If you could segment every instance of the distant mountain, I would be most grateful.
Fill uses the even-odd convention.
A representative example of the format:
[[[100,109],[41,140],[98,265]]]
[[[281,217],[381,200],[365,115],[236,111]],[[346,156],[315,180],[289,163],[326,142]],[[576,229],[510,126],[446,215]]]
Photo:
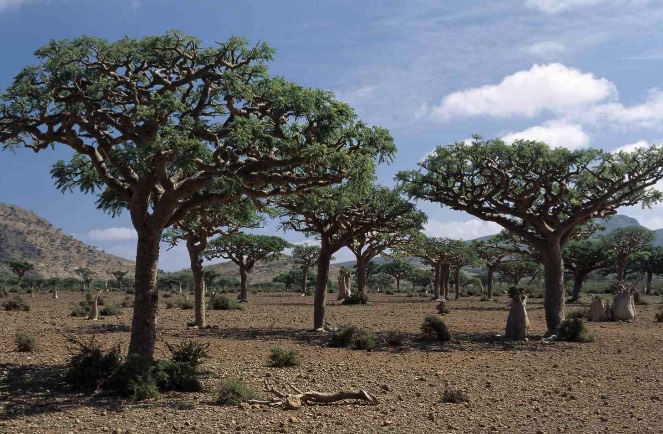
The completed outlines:
[[[89,268],[97,279],[109,279],[108,270],[115,269],[133,272],[134,262],[109,254],[87,245],[57,229],[44,219],[27,210],[8,204],[0,203],[0,274],[10,274],[10,270],[3,262],[9,260],[21,260],[33,263],[36,268],[28,274],[39,278],[58,277],[62,278],[71,277],[77,277],[73,270],[80,267]]]

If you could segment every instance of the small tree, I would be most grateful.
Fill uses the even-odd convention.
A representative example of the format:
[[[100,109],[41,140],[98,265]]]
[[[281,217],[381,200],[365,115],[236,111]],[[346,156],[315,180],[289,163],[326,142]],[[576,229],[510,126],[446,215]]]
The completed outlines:
[[[80,267],[76,269],[73,271],[82,278],[83,282],[83,290],[86,291],[90,290],[90,286],[92,281],[93,281],[93,275],[92,271],[88,268],[84,267]]]
[[[300,281],[302,294],[306,294],[309,272],[310,268],[317,263],[320,252],[320,246],[312,245],[294,245],[292,256],[294,262],[299,266],[302,272]]]
[[[526,277],[532,278],[540,271],[540,264],[534,261],[527,259],[514,259],[509,261],[503,262],[498,266],[497,271],[502,275],[508,278],[512,286],[518,286],[521,280]]]
[[[128,274],[128,271],[118,270],[109,270],[108,273],[113,276],[116,280],[118,285],[119,290],[122,291],[123,289],[123,284],[125,276]]]
[[[206,259],[224,258],[232,261],[239,267],[240,277],[240,301],[244,303],[248,301],[248,275],[254,268],[255,264],[259,261],[266,261],[277,259],[284,249],[291,247],[291,244],[282,238],[274,236],[256,235],[239,232],[231,235],[218,237],[210,241],[204,255]]]
[[[611,252],[614,257],[615,263],[617,270],[617,279],[620,283],[625,277],[625,271],[631,258],[636,254],[643,251],[647,245],[651,243],[655,237],[654,232],[640,226],[628,226],[617,229],[605,236],[605,247]]]
[[[564,270],[562,252],[564,247],[574,234],[577,227],[595,218],[603,218],[616,213],[619,207],[640,204],[647,206],[660,201],[663,196],[661,192],[652,188],[663,176],[663,150],[655,147],[642,148],[630,153],[610,153],[595,149],[571,150],[560,148],[553,149],[540,142],[517,140],[511,146],[500,140],[485,140],[475,135],[471,143],[460,142],[446,147],[439,147],[420,164],[420,171],[401,171],[397,177],[409,196],[440,203],[456,210],[464,211],[483,220],[493,221],[522,238],[540,255],[544,268],[545,296],[544,305],[548,334],[554,334],[564,318]]]
[[[414,267],[411,263],[406,260],[397,257],[397,258],[383,264],[379,267],[380,272],[392,276],[396,281],[396,287],[397,291],[400,291],[400,284],[401,280],[408,278],[406,277],[413,271]]]
[[[613,260],[607,247],[602,239],[586,239],[584,240],[572,240],[566,246],[563,252],[564,262],[565,268],[573,274],[574,284],[572,298],[572,302],[578,302],[584,280],[591,272],[608,267]]]
[[[634,267],[638,270],[645,272],[646,276],[645,283],[645,293],[650,296],[651,292],[651,287],[653,276],[663,274],[663,246],[655,246],[649,245],[644,248],[644,254],[636,256]]]
[[[20,289],[21,282],[26,273],[33,270],[34,266],[32,263],[25,261],[20,261],[12,260],[6,262],[13,274],[17,275],[17,285]]]
[[[291,270],[279,274],[271,280],[276,283],[280,283],[284,285],[287,291],[291,290],[294,287],[300,286],[303,278],[304,278],[303,273],[301,269],[294,269],[296,270]],[[307,285],[315,285],[315,276],[309,273],[306,277],[307,281]]]

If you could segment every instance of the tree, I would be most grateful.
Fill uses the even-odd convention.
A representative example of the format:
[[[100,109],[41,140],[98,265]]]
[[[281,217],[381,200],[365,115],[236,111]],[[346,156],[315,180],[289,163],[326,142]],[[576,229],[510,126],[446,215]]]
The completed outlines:
[[[655,239],[655,233],[641,226],[629,226],[616,229],[605,236],[605,248],[611,252],[614,257],[615,263],[617,270],[617,278],[620,282],[624,280],[626,268],[631,257],[641,251]]]
[[[276,283],[280,283],[284,285],[287,291],[296,286],[300,286],[303,279],[304,275],[301,269],[297,269],[291,270],[279,274],[271,280]],[[309,273],[306,276],[307,281],[307,285],[315,285],[315,278],[316,277]]]
[[[527,259],[514,259],[509,261],[503,262],[497,267],[497,270],[501,275],[509,278],[511,285],[518,286],[521,280],[526,277],[532,277],[536,275],[540,268],[540,264],[534,261]]]
[[[454,274],[454,299],[458,301],[460,294],[461,268],[475,263],[477,259],[472,249],[468,243],[462,240],[449,240],[448,245],[451,257],[449,261],[449,265]]]
[[[369,209],[376,213],[373,217],[376,223],[370,230],[356,232],[347,246],[354,254],[356,259],[358,292],[365,292],[367,285],[367,265],[372,259],[386,251],[409,243],[420,231],[427,220],[426,214],[419,210],[411,203],[402,199],[397,191],[384,188],[379,188],[367,199],[373,202]]]
[[[40,63],[23,69],[0,97],[0,142],[5,150],[23,147],[38,151],[62,145],[75,151],[70,162],[59,161],[52,170],[58,188],[98,194],[98,207],[115,215],[127,208],[138,236],[135,275],[135,297],[129,353],[153,359],[158,305],[157,279],[159,247],[163,230],[179,222],[189,211],[211,203],[230,203],[241,197],[256,199],[299,193],[343,181],[353,169],[385,152],[391,152],[393,145],[385,129],[366,127],[349,106],[336,100],[331,92],[310,89],[268,75],[266,65],[274,51],[264,43],[251,47],[239,37],[205,48],[198,39],[173,31],[164,35],[110,42],[92,37],[53,41],[35,52]]]
[[[246,234],[248,233],[239,232],[231,235],[217,237],[210,242],[203,256],[207,259],[224,258],[232,261],[239,267],[240,277],[240,301],[244,303],[248,301],[248,275],[254,268],[257,261],[267,261],[277,259],[283,250],[292,246],[289,242],[279,237],[273,236]]]
[[[456,210],[464,211],[483,220],[495,222],[522,238],[540,255],[544,268],[545,295],[544,304],[548,334],[555,333],[564,317],[564,271],[562,251],[578,226],[591,220],[615,214],[620,206],[640,204],[648,206],[661,200],[662,193],[652,188],[657,181],[663,178],[663,149],[652,147],[639,149],[633,152],[610,153],[596,149],[570,150],[563,148],[552,149],[543,143],[521,140],[509,145],[500,140],[485,141],[476,135],[470,144],[461,142],[445,147],[439,147],[420,164],[420,171],[402,171],[396,176],[409,196],[440,203]]]
[[[657,246],[649,245],[644,248],[645,254],[635,258],[635,268],[646,273],[645,290],[646,295],[651,295],[651,286],[653,275],[663,274],[663,246]]]
[[[413,256],[421,258],[432,267],[434,276],[433,279],[433,299],[448,298],[449,289],[448,285],[452,270],[456,268],[459,259],[458,255],[462,253],[462,249],[458,251],[459,246],[454,239],[444,238],[428,237],[422,233],[414,238],[404,247],[407,253]]]
[[[307,294],[307,284],[309,277],[309,271],[312,266],[316,264],[320,253],[320,247],[315,245],[294,245],[292,256],[294,262],[299,265],[300,269],[302,270],[300,284],[301,282],[301,288],[302,294]]]
[[[414,268],[409,274],[408,272],[407,280],[412,284],[415,291],[418,286],[425,287],[429,285],[433,282],[434,276],[433,272],[430,270],[426,270],[418,268]]]
[[[563,255],[565,268],[573,274],[574,284],[572,298],[572,302],[578,302],[583,283],[586,277],[592,272],[609,266],[613,260],[602,238],[596,239],[572,240],[568,242],[563,251]]]
[[[401,258],[398,257],[390,261],[380,265],[379,269],[381,273],[387,274],[393,277],[396,281],[396,287],[397,291],[400,291],[400,281],[406,278],[413,271],[414,267],[411,263]]]
[[[6,262],[13,274],[17,275],[17,285],[20,289],[21,282],[26,273],[32,270],[35,266],[31,263],[26,261],[11,260]]]
[[[122,285],[125,277],[128,273],[128,271],[118,270],[110,270],[109,269],[108,274],[112,275],[116,280],[117,281],[119,290],[122,291]]]
[[[90,285],[93,280],[93,275],[92,271],[88,268],[84,267],[80,267],[74,270],[74,272],[80,276],[82,278],[83,282],[83,290],[85,291],[90,290]]]

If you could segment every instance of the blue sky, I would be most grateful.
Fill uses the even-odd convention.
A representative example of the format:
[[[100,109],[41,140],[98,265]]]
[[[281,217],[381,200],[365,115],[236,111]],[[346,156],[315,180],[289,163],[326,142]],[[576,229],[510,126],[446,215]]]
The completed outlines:
[[[511,140],[519,137],[543,140],[555,146],[577,147],[592,146],[611,150],[635,144],[661,143],[663,139],[663,20],[663,0],[533,0],[477,1],[385,0],[380,2],[335,0],[297,1],[149,0],[0,0],[0,87],[4,88],[21,67],[35,62],[32,53],[51,39],[76,37],[85,34],[111,39],[158,34],[178,28],[211,44],[237,34],[253,42],[266,41],[278,51],[269,71],[308,86],[332,90],[355,108],[362,119],[390,130],[400,150],[394,164],[379,169],[379,181],[390,186],[396,171],[411,168],[434,147],[469,138],[474,133]],[[127,215],[112,219],[94,208],[94,197],[57,192],[49,175],[50,164],[69,155],[65,148],[36,154],[25,151],[0,153],[0,200],[32,210],[66,232],[107,251],[132,259],[134,255],[134,235]],[[420,204],[431,220],[426,230],[430,235],[469,238],[497,232],[497,226],[430,204]],[[622,211],[654,230],[663,227],[663,206],[652,211],[635,208]],[[161,268],[171,270],[187,266],[186,252],[178,248],[162,254]],[[292,241],[303,241],[301,234],[285,234]],[[338,259],[349,259],[348,252],[340,252]]]

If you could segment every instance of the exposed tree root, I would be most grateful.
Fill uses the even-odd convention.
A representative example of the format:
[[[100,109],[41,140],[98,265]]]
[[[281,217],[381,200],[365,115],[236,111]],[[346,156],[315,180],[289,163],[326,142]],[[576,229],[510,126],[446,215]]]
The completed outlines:
[[[303,392],[291,384],[286,383],[296,394],[288,394],[276,389],[266,381],[265,384],[265,389],[277,397],[277,398],[269,400],[253,400],[247,401],[251,404],[259,404],[280,407],[287,410],[296,410],[305,405],[309,405],[335,402],[348,399],[352,399],[364,401],[374,405],[377,404],[377,399],[373,396],[363,389],[356,391],[343,391],[328,393],[313,391],[309,391]]]

